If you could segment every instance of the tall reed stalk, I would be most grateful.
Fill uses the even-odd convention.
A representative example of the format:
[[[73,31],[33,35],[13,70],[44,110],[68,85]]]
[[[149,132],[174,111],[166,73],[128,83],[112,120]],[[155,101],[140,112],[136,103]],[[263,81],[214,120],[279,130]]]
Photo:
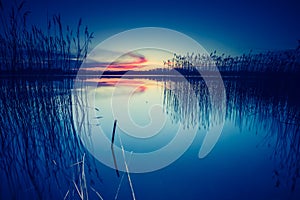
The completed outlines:
[[[54,15],[47,23],[47,30],[42,29],[34,25],[30,27],[27,25],[27,21],[30,11],[24,9],[25,2],[21,1],[18,5],[17,3],[10,11],[5,10],[2,2],[0,2],[0,9],[1,13],[0,18],[0,24],[2,28],[0,32],[0,71],[14,72],[18,72],[26,70],[49,70],[66,73],[76,71],[79,67],[82,61],[86,58],[89,46],[94,34],[89,32],[87,27],[82,27],[82,21],[80,18],[75,32],[68,26],[63,26],[60,15]]]

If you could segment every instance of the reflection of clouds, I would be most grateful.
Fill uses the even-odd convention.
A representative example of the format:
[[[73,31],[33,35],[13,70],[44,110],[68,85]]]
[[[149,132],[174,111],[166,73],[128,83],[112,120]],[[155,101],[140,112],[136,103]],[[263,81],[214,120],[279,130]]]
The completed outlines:
[[[138,89],[137,87],[134,93],[138,93],[145,92],[147,88],[146,86],[142,85],[143,86],[139,86]]]
[[[102,78],[100,79],[89,79],[88,81],[96,82],[98,83],[97,87],[120,87],[135,88],[134,93],[139,93],[144,92],[148,89],[147,84],[147,82],[142,80],[129,79],[113,78]]]
[[[142,84],[145,84],[145,82],[140,80],[129,79],[113,78],[103,78],[99,79],[95,79],[98,80],[98,87],[101,86],[138,86]]]

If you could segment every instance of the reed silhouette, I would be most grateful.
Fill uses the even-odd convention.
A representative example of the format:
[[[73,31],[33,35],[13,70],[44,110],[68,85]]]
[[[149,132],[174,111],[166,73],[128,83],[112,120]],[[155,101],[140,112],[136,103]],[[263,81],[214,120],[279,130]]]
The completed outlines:
[[[174,54],[174,57],[163,62],[166,69],[170,70],[175,69],[179,71],[183,74],[192,75],[194,74],[199,75],[198,71],[215,71],[216,67],[219,71],[225,75],[234,75],[237,73],[241,74],[250,72],[255,73],[300,73],[300,41],[297,48],[291,50],[277,51],[268,51],[263,53],[255,54],[251,51],[247,54],[244,54],[240,56],[232,56],[223,54],[219,56],[216,51],[213,52],[209,55],[196,53],[181,55]]]
[[[82,21],[80,18],[76,29],[72,30],[70,26],[63,26],[60,14],[56,15],[47,21],[47,29],[45,30],[34,25],[28,26],[27,19],[30,11],[24,9],[25,1],[22,1],[13,6],[11,10],[7,10],[3,7],[6,6],[1,2],[0,11],[1,9],[0,22],[1,27],[0,36],[0,71],[8,73],[27,73],[32,74],[33,72],[46,73],[52,72],[57,73],[75,73],[87,55],[90,42],[93,37],[93,33],[90,33],[87,27],[82,27]]]
[[[24,195],[33,199],[62,198],[76,198],[85,199],[92,195],[101,196],[94,187],[96,179],[101,181],[95,161],[85,149],[83,143],[91,143],[89,136],[91,124],[84,124],[91,121],[86,112],[90,109],[98,111],[98,108],[91,108],[86,103],[88,97],[83,95],[87,88],[80,89],[71,96],[74,84],[72,79],[52,76],[52,78],[42,80],[38,78],[6,78],[0,79],[0,175],[1,179],[0,188],[0,198],[6,198],[19,199]],[[299,99],[297,86],[299,85],[298,76],[300,72],[300,42],[298,47],[292,50],[254,54],[250,52],[241,56],[219,55],[215,51],[209,55],[195,54],[175,55],[164,62],[165,68],[143,73],[162,74],[174,69],[185,75],[200,75],[198,71],[213,71],[215,66],[224,75],[238,75],[254,73],[256,78],[230,79],[224,78],[224,82],[227,98],[226,120],[234,122],[242,131],[251,130],[259,134],[265,134],[263,143],[271,146],[275,140],[273,159],[278,163],[273,171],[275,186],[288,185],[292,190],[296,190],[299,178],[300,160],[300,135],[299,131],[300,121]],[[2,74],[8,73],[15,74],[27,73],[32,74],[76,74],[81,63],[86,57],[93,34],[89,32],[87,27],[83,27],[81,18],[75,30],[63,25],[60,15],[53,16],[48,22],[46,31],[36,26],[27,26],[27,16],[31,13],[24,9],[24,0],[7,12],[2,1],[0,0],[0,22],[1,26],[0,37],[0,70]],[[163,101],[164,111],[170,116],[174,123],[181,122],[187,129],[199,125],[199,129],[209,130],[214,124],[221,123],[218,113],[211,113],[219,108],[213,108],[205,82],[200,77],[184,79],[160,76],[148,78],[163,82]],[[73,104],[81,105],[74,110]],[[215,82],[216,90],[220,86]],[[197,98],[188,98],[194,94]]]

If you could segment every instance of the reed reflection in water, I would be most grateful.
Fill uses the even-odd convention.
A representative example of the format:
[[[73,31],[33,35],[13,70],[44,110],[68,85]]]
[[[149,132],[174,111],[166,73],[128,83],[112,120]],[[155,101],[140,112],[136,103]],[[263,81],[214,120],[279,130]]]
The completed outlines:
[[[55,79],[50,80],[40,79],[0,79],[0,141],[1,145],[0,150],[0,175],[1,179],[0,188],[0,197],[4,199],[56,199],[85,197],[91,188],[88,186],[96,180],[88,179],[88,174],[93,173],[95,179],[99,178],[98,171],[94,167],[93,161],[85,151],[75,131],[72,114],[72,103],[71,92],[73,79]]]
[[[239,128],[241,133],[252,132],[264,136],[264,140],[259,145],[272,147],[274,148],[272,157],[276,163],[273,170],[275,187],[283,185],[289,186],[292,191],[299,187],[298,180],[300,176],[300,106],[300,100],[297,87],[299,81],[292,79],[282,79],[258,78],[242,79],[236,78],[224,78],[224,84],[226,89],[227,99],[226,120],[235,124]],[[199,124],[199,128],[206,130],[219,121],[218,115],[211,113],[211,104],[206,86],[204,81],[190,77],[188,82],[177,79],[171,79],[163,78],[159,80],[165,82],[164,98],[165,112],[171,116],[174,122],[183,122],[187,127]],[[189,98],[189,92],[196,92],[198,97],[197,102],[191,102]],[[218,82],[215,82],[215,87],[218,88]],[[176,88],[175,91],[169,88]]]
[[[93,143],[91,136],[95,133],[90,133],[91,127],[96,126],[108,126],[107,130],[111,133],[112,123],[102,124],[100,119],[88,119],[88,110],[93,111],[100,117],[107,118],[101,106],[95,107],[86,104],[86,98],[77,99],[75,95],[71,95],[73,84],[73,79],[54,79],[50,80],[32,79],[9,79],[0,79],[0,145],[0,170],[0,198],[6,198],[19,199],[23,197],[29,199],[33,198],[48,199],[79,198],[83,196],[92,199],[97,197],[94,189],[101,190],[100,194],[106,197],[114,196],[119,184],[119,180],[114,170],[105,170],[106,174],[99,174],[97,170],[105,168],[96,162],[91,154],[86,150],[84,144]],[[293,191],[299,190],[300,148],[299,122],[300,116],[299,104],[300,100],[297,91],[298,80],[246,79],[223,78],[227,96],[226,107],[226,121],[232,123],[241,130],[239,134],[254,133],[264,139],[257,146],[266,146],[273,149],[272,158],[274,162],[274,168],[270,169],[274,176],[274,187],[288,187]],[[143,93],[156,91],[155,87],[160,87],[161,102],[164,111],[174,124],[181,122],[187,130],[198,125],[199,132],[208,130],[220,122],[220,114],[217,108],[213,108],[204,81],[198,78],[174,79],[167,77],[151,77],[139,78],[137,82],[134,77],[122,80],[125,85],[142,84],[137,93],[132,94],[141,98]],[[133,175],[133,182],[143,179],[139,184],[152,182],[151,176],[156,177],[156,172],[149,176]],[[113,87],[117,80],[110,81],[108,77],[100,87]],[[167,187],[181,192],[181,185],[168,185]],[[77,91],[82,97],[89,88],[87,87]],[[143,186],[136,190],[137,196],[142,196]],[[158,175],[163,172],[174,174],[168,171],[171,167],[159,171]],[[216,82],[212,84],[216,91],[219,86]],[[189,181],[190,174],[186,171],[185,177]],[[192,91],[197,98],[189,98]],[[119,196],[127,197],[126,190]],[[104,177],[103,185],[99,185],[103,175]],[[79,110],[74,110],[74,104],[78,105]],[[122,136],[125,148],[126,137]],[[201,171],[192,171],[193,176]],[[150,104],[143,99],[143,105]],[[82,80],[84,82],[89,84],[89,80]],[[197,165],[197,163],[189,163],[189,165]],[[228,173],[235,173],[229,169]],[[152,87],[147,87],[149,82]],[[212,109],[218,112],[212,113]],[[197,162],[191,158],[191,162]],[[110,157],[112,152],[108,151]],[[274,191],[264,191],[268,193]],[[101,123],[93,123],[97,121]]]
[[[222,104],[212,103],[210,96],[216,96],[215,100],[222,100],[222,93],[220,93],[222,87],[223,87],[222,83],[217,80],[209,79],[210,83],[206,83],[203,79],[193,78],[186,79],[181,77],[178,77],[170,79],[163,79],[164,87],[164,109],[166,113],[170,115],[174,123],[182,122],[187,128],[193,127],[199,124],[198,128],[201,129],[207,130],[211,127],[220,123],[222,123],[222,115],[225,108]],[[210,91],[214,94],[210,94],[208,89],[207,84],[214,88]],[[197,98],[191,98],[192,95],[196,95]]]

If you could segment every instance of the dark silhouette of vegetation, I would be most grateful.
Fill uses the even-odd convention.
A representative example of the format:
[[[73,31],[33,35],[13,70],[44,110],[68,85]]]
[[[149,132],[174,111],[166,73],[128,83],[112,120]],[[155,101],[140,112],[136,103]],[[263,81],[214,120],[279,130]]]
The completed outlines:
[[[48,20],[47,29],[46,31],[34,25],[29,27],[27,23],[27,18],[30,13],[30,11],[24,9],[25,2],[21,1],[20,3],[14,6],[8,13],[1,1],[0,4],[1,13],[0,18],[0,24],[1,28],[0,35],[0,71],[14,73],[21,73],[27,71],[54,71],[64,73],[75,71],[75,73],[87,55],[89,45],[94,34],[89,32],[87,27],[83,28],[81,19],[80,18],[76,30],[74,31],[68,26],[64,27],[62,23],[60,14],[53,16],[52,19]]]
[[[183,74],[198,75],[198,71],[205,71],[210,72],[215,71],[215,66],[222,74],[247,73],[277,73],[300,72],[300,41],[298,47],[292,50],[289,50],[274,52],[269,51],[265,53],[253,54],[251,50],[248,54],[244,54],[241,56],[237,56],[233,57],[229,55],[221,54],[223,55],[218,55],[216,51],[215,51],[209,55],[203,54],[193,54],[181,55],[174,54],[173,58],[166,61],[164,61],[164,65],[167,70],[175,69]]]
[[[32,79],[15,79],[11,77],[7,79],[0,79],[0,171],[1,185],[0,189],[8,188],[8,191],[0,192],[0,198],[10,197],[14,199],[21,198],[23,194],[34,199],[54,198],[89,198],[91,190],[99,195],[94,188],[96,176],[100,180],[94,161],[81,142],[89,143],[91,122],[87,113],[87,98],[77,98],[76,94],[82,97],[87,88],[74,88],[73,79],[60,78],[48,80]],[[131,72],[132,78],[136,75],[149,75],[147,78],[163,82],[163,109],[171,118],[174,123],[182,122],[185,128],[194,127],[200,125],[199,129],[207,130],[219,121],[218,113],[211,113],[214,108],[211,104],[207,87],[204,81],[198,77],[179,77],[158,76],[176,70],[185,75],[200,75],[198,71],[214,72],[216,66],[223,75],[259,74],[270,75],[276,79],[276,74],[296,74],[294,79],[284,77],[279,81],[260,79],[237,79],[231,80],[224,78],[224,83],[227,97],[226,102],[226,120],[231,121],[242,130],[255,130],[257,134],[266,133],[264,141],[267,144],[275,143],[273,157],[278,163],[273,172],[275,181],[275,186],[288,185],[292,190],[296,190],[300,174],[300,120],[298,91],[300,67],[300,40],[298,47],[292,50],[256,54],[250,53],[234,57],[224,54],[218,55],[216,51],[208,55],[197,54],[177,55],[163,63],[165,68],[142,72]],[[60,15],[55,15],[48,21],[46,30],[27,24],[27,18],[30,12],[24,9],[24,0],[7,12],[0,0],[0,70],[2,74],[76,74],[79,67],[86,57],[93,34],[89,32],[87,27],[83,27],[81,18],[74,32],[69,26],[63,26]],[[125,75],[128,71],[107,71],[102,76],[119,75]],[[195,93],[197,98],[190,98],[191,92]],[[78,110],[74,110],[73,104],[79,105]],[[218,82],[212,92],[217,92]],[[72,88],[75,95],[71,96]],[[90,108],[94,111],[99,108]],[[114,138],[115,123],[113,133]]]
[[[0,165],[0,177],[1,181],[0,186],[0,199],[61,199],[68,197],[67,199],[88,199],[88,196],[93,198],[94,192],[92,188],[96,188],[95,183],[101,181],[95,161],[86,150],[79,137],[79,134],[87,134],[86,130],[82,128],[82,132],[76,131],[75,127],[79,128],[80,125],[76,124],[76,120],[80,121],[79,118],[74,119],[72,114],[73,110],[72,106],[76,101],[76,96],[72,96],[71,90],[73,85],[73,80],[65,78],[47,79],[15,79],[12,78],[8,79],[0,79],[0,156],[1,160]]]

